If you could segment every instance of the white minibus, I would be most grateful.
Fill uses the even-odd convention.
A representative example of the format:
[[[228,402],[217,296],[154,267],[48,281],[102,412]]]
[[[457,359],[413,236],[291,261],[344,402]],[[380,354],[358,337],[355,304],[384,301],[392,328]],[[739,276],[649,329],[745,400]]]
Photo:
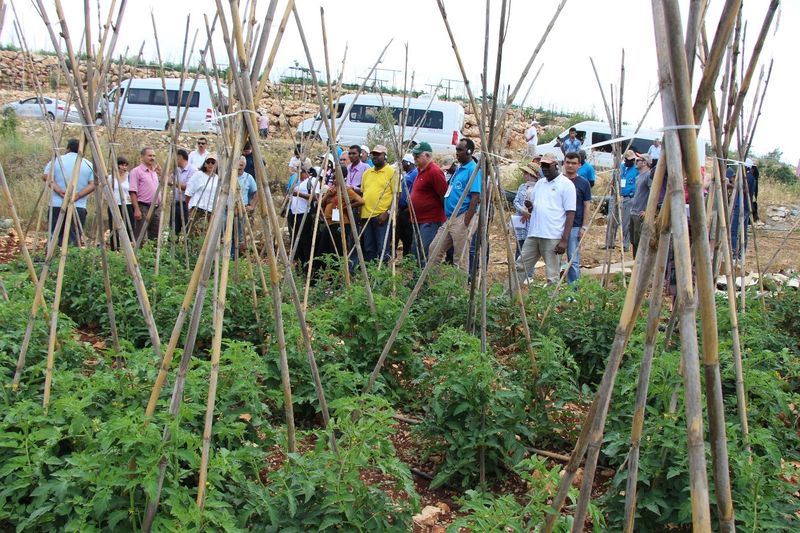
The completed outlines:
[[[623,150],[630,144],[630,148],[638,153],[646,153],[655,139],[662,139],[664,133],[658,130],[642,129],[637,130],[634,126],[622,125],[622,136],[612,142],[611,130],[608,123],[597,121],[584,121],[574,125],[577,136],[582,142],[582,148],[586,151],[589,162],[596,167],[609,168],[614,166],[613,151],[614,144],[618,143]],[[562,142],[570,135],[568,128],[551,141],[537,146],[537,153],[542,154],[550,152],[555,154],[559,161],[563,160],[563,154],[560,147]],[[705,167],[705,147],[706,141],[698,136],[697,144],[699,157],[698,165]]]
[[[344,145],[365,144],[369,130],[376,126],[379,111],[385,107],[390,108],[394,117],[396,134],[400,135],[399,119],[405,103],[407,110],[403,142],[407,144],[413,140],[419,142],[425,141],[430,144],[435,153],[453,153],[464,125],[464,107],[459,103],[442,101],[427,95],[405,100],[401,97],[372,94],[360,95],[347,94],[340,97],[336,111],[336,122],[337,144]],[[328,142],[329,134],[318,113],[317,117],[306,119],[297,126],[297,135],[303,137],[318,135],[324,142]],[[341,115],[349,108],[345,117]]]
[[[184,79],[182,86],[180,78],[167,78],[164,85],[161,78],[134,79],[122,82],[108,93],[101,105],[100,113],[108,113],[110,117],[116,118],[117,99],[119,98],[119,123],[120,127],[157,130],[167,130],[172,122],[183,116],[184,111],[188,108],[188,113],[182,127],[183,132],[202,132],[217,131],[217,126],[214,120],[218,113],[212,97],[212,92],[206,79],[198,79],[193,89],[194,79]],[[221,98],[216,101],[227,102],[227,87],[223,85]],[[165,105],[165,85],[168,105]]]

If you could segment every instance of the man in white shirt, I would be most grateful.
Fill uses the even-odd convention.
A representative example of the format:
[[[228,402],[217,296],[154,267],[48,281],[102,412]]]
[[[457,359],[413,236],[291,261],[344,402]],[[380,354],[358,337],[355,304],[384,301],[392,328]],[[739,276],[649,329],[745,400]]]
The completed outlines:
[[[576,210],[576,191],[572,181],[558,170],[557,157],[550,152],[542,157],[541,167],[546,179],[539,179],[533,189],[532,196],[533,209],[529,225],[528,234],[515,265],[516,273],[521,285],[527,278],[527,274],[541,257],[546,265],[546,276],[548,285],[558,283],[560,262],[558,256],[566,252]]]
[[[538,121],[534,119],[531,122],[529,128],[525,131],[525,136],[528,148],[528,156],[534,157],[537,155],[536,151],[536,147],[538,143],[538,131],[537,129]]]
[[[651,159],[652,163],[651,164],[654,169],[660,156],[661,150],[661,143],[660,139],[655,139],[652,144],[648,150],[647,155],[649,155]]]
[[[200,169],[208,154],[208,141],[206,137],[200,137],[197,142],[197,149],[192,151],[189,155],[189,165],[196,169]]]

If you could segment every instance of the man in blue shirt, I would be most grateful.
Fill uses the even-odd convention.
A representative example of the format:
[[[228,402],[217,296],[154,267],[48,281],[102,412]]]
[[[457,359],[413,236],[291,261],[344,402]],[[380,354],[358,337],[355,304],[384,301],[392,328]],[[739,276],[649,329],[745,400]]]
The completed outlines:
[[[740,189],[736,191],[736,195],[733,200],[733,208],[731,212],[731,249],[734,260],[741,259],[746,250],[748,242],[748,227],[750,223],[751,209],[751,199],[756,185],[756,181],[752,169],[752,162],[748,159],[750,166],[746,166],[742,169],[746,183],[741,182],[737,185]],[[743,219],[742,223],[744,232],[744,240],[740,239],[740,195],[742,205]],[[735,172],[731,172],[729,168],[728,176],[732,181],[728,188],[735,188],[737,179]],[[743,194],[741,196],[741,188],[746,187]]]
[[[562,153],[566,154],[570,152],[578,152],[581,150],[582,144],[581,140],[577,136],[577,131],[575,127],[570,127],[568,134],[568,138],[561,142],[561,147]]]
[[[471,238],[478,221],[477,212],[480,201],[481,189],[481,174],[472,155],[475,149],[474,141],[463,137],[456,146],[456,157],[458,166],[448,185],[444,198],[444,208],[446,217],[453,219],[449,226],[445,223],[438,231],[436,239],[445,239],[437,261],[442,261],[448,249],[452,246],[454,250],[453,264],[468,274],[470,272],[469,265],[469,250]],[[461,197],[466,190],[466,195],[457,212],[456,208]],[[474,175],[471,185],[467,187]]]
[[[401,163],[403,174],[403,178],[401,182],[400,198],[398,203],[398,207],[396,241],[402,242],[403,246],[403,256],[405,257],[413,254],[412,247],[414,232],[409,210],[409,199],[414,182],[418,174],[418,170],[414,163],[414,157],[410,152],[403,156]],[[399,242],[395,242],[396,247]]]
[[[596,179],[596,173],[594,167],[588,162],[587,158],[587,154],[585,150],[581,149],[578,153],[579,153],[581,165],[578,169],[577,174],[586,180],[587,180],[590,186],[593,187],[595,183]]]
[[[640,170],[635,167],[636,155],[633,150],[627,150],[623,157],[623,162],[619,170],[619,192],[621,203],[621,222],[617,211],[616,196],[613,192],[609,204],[609,211],[606,241],[606,248],[614,246],[618,226],[622,223],[623,239],[623,251],[628,251],[631,245],[630,226],[631,207],[636,188],[636,180]]]
[[[79,246],[79,233],[85,224],[87,211],[86,212],[87,197],[95,190],[94,172],[91,163],[78,155],[79,141],[73,138],[68,140],[65,154],[48,163],[44,169],[43,178],[52,190],[50,205],[50,232],[52,237],[64,200],[68,183],[73,179],[76,164],[81,165],[77,172],[77,181],[74,188],[74,205],[78,220],[72,220],[69,238],[69,245]],[[63,231],[66,224],[66,218],[59,232],[57,244],[61,243],[63,239]]]

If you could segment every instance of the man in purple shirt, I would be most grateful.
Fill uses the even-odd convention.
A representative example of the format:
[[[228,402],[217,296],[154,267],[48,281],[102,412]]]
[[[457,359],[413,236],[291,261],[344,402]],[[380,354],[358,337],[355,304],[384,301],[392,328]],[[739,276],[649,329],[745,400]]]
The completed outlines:
[[[353,145],[349,148],[348,155],[350,164],[347,168],[346,184],[351,187],[361,196],[361,187],[362,177],[364,173],[370,166],[366,163],[362,162],[361,157],[361,147],[358,145]]]
[[[156,163],[154,149],[145,146],[140,153],[141,164],[130,171],[129,177],[131,202],[134,210],[134,216],[135,234],[138,239],[143,226],[147,223],[147,230],[144,238],[157,239],[160,216],[159,201],[157,195],[158,187],[161,175],[161,167]],[[147,216],[151,205],[156,205],[148,224]]]

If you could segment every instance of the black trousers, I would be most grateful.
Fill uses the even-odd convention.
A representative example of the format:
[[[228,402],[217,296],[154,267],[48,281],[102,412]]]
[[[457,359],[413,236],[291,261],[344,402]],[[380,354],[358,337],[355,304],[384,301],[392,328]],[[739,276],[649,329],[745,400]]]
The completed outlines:
[[[123,216],[123,222],[125,225],[129,239],[134,240],[132,225],[134,224],[133,212],[133,208],[132,204],[125,205],[125,211],[121,211],[121,215]],[[114,229],[111,207],[108,210],[108,224],[111,232],[110,241],[111,250],[117,250],[120,248],[119,237]],[[127,210],[127,220],[125,212]]]
[[[70,227],[69,244],[73,246],[79,246],[81,231],[85,225],[87,213],[86,209],[81,207],[75,207],[75,211],[78,216],[78,220],[73,220]],[[50,232],[53,236],[56,226],[61,209],[60,207],[50,207]],[[59,231],[57,238],[57,244],[60,245],[63,240],[64,232],[64,228],[66,225],[66,217]],[[77,223],[79,219],[80,224]]]

